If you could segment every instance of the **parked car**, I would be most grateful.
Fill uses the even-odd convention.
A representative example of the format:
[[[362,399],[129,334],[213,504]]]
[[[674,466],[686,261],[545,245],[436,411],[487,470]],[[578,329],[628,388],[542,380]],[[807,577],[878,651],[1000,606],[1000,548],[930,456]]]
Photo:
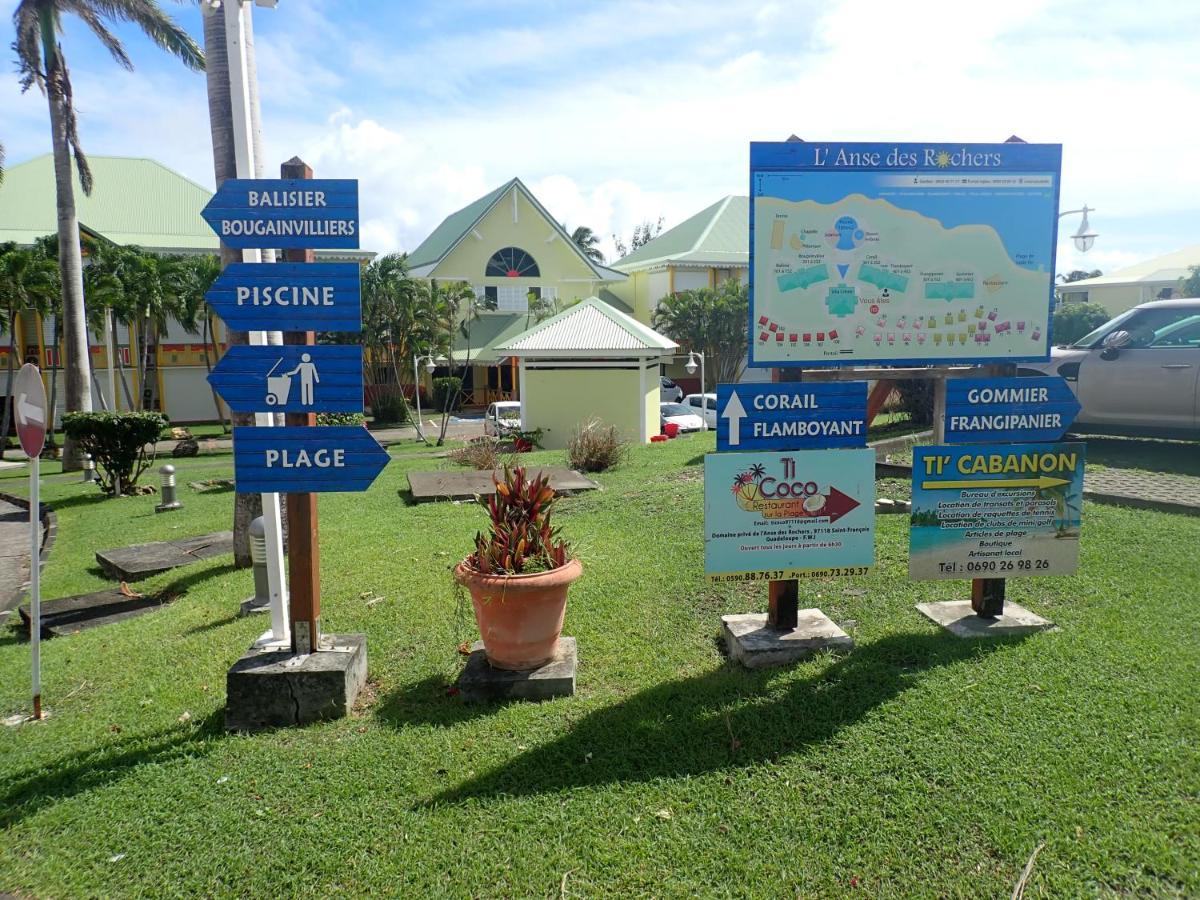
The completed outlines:
[[[677,403],[683,400],[683,391],[669,378],[665,376],[660,376],[660,401]]]
[[[696,411],[691,408],[680,403],[664,402],[660,404],[660,426],[671,424],[677,425],[679,434],[702,431],[704,427],[703,421]]]
[[[682,404],[700,416],[708,429],[715,430],[717,426],[717,395],[713,393],[685,395]]]
[[[486,410],[484,420],[484,435],[502,437],[522,429],[521,406],[520,401],[499,401],[489,404]]]
[[[1200,438],[1200,298],[1146,302],[1117,316],[1066,348],[1053,348],[1050,362],[1021,364],[1019,374],[1032,376],[1054,374],[1062,376],[1072,387],[1082,407],[1072,431],[1169,437]]]

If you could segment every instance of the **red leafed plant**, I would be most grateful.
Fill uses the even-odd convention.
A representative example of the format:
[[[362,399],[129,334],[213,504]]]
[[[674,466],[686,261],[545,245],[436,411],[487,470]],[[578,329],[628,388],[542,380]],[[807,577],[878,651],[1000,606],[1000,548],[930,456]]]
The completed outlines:
[[[495,480],[495,493],[485,501],[490,520],[489,533],[476,533],[475,552],[467,557],[467,564],[479,574],[502,575],[527,574],[555,569],[565,565],[569,559],[568,545],[558,537],[559,528],[551,526],[550,518],[556,495],[543,474],[530,480],[522,466],[509,469],[506,465],[503,480]]]

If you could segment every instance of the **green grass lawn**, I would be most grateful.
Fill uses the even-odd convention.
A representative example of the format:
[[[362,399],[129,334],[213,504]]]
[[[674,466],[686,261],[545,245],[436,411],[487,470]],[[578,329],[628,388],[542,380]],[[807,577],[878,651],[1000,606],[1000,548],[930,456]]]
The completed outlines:
[[[225,672],[267,623],[234,615],[252,580],[222,560],[202,563],[143,585],[180,595],[164,610],[42,645],[48,722],[0,732],[0,890],[35,896],[191,895],[252,897],[381,894],[410,897],[1009,896],[1030,854],[1043,843],[1025,896],[1200,896],[1198,566],[1200,519],[1086,504],[1080,574],[1010,582],[1010,597],[1061,624],[1061,630],[1020,640],[963,642],[937,630],[912,608],[919,601],[965,597],[966,583],[908,581],[906,516],[879,516],[876,567],[868,577],[804,584],[802,598],[844,625],[858,643],[854,653],[755,674],[727,664],[717,644],[720,614],[764,609],[764,586],[708,585],[702,573],[702,458],[711,434],[637,449],[625,467],[599,477],[603,490],[562,501],[560,522],[584,563],[585,576],[572,590],[565,631],[580,641],[578,695],[541,704],[466,706],[448,691],[463,662],[455,647],[474,635],[473,618],[449,577],[484,518],[473,504],[405,505],[405,472],[447,464],[407,444],[366,494],[321,496],[324,628],[368,634],[371,695],[356,716],[339,722],[246,736],[222,732]],[[72,475],[49,475],[42,493],[59,513],[59,536],[42,581],[47,598],[105,585],[91,558],[98,548],[230,527],[232,494],[183,491],[184,511],[155,516],[156,496],[101,500]],[[28,645],[0,629],[0,714],[28,709]],[[181,482],[230,475],[228,456],[178,461]],[[0,491],[22,491],[23,472],[0,472]]]

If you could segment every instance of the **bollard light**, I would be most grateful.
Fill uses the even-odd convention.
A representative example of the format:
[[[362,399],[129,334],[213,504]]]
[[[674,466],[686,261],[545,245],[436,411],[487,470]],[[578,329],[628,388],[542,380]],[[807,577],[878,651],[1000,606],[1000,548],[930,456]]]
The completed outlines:
[[[161,490],[162,502],[156,506],[155,511],[162,512],[182,508],[182,504],[176,497],[176,468],[169,463],[160,468],[160,472],[162,485]]]
[[[82,480],[86,483],[91,483],[95,481],[96,475],[95,463],[91,454],[84,453],[82,460]]]
[[[270,598],[267,565],[266,531],[264,519],[260,516],[252,520],[248,528],[249,542],[255,590],[254,596],[241,603],[241,615],[245,616],[254,613],[268,611]]]

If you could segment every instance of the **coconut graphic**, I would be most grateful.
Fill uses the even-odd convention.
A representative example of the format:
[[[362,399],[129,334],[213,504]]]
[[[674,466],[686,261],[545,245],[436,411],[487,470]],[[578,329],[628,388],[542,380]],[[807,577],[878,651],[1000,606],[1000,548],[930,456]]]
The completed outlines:
[[[827,499],[824,495],[817,494],[806,498],[803,502],[803,507],[806,513],[813,515],[817,515],[824,509]]]

